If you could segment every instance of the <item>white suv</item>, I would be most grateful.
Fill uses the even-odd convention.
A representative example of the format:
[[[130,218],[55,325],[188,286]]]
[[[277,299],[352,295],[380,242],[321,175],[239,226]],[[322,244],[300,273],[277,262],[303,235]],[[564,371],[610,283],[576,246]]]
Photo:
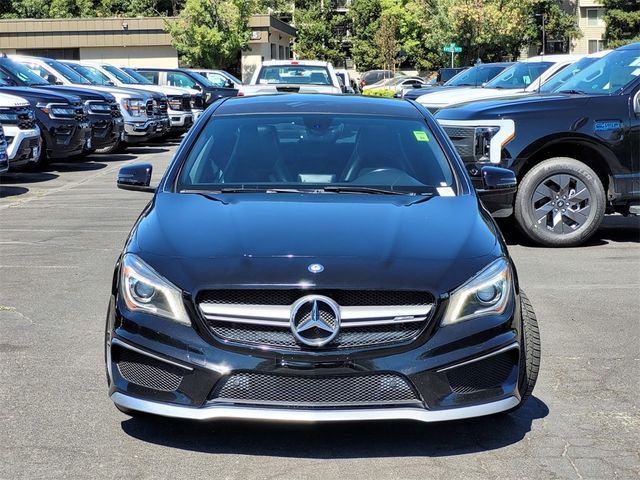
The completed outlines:
[[[36,124],[34,111],[27,100],[17,96],[0,93],[0,124],[2,124],[7,145],[6,151],[10,168],[22,166],[32,163],[36,163],[40,155],[41,144],[40,129]]]
[[[239,91],[238,96],[259,95],[281,93],[310,93],[339,94],[343,93],[341,86],[331,63],[319,61],[287,60],[272,60],[264,62],[255,71],[249,85],[242,86]]]

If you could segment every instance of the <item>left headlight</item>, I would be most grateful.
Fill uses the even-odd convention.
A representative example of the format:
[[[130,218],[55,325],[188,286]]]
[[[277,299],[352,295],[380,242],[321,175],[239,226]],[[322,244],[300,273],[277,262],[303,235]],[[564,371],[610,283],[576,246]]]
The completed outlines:
[[[504,258],[499,258],[490,264],[453,292],[450,296],[449,303],[441,323],[442,327],[481,316],[502,314],[506,308],[513,291],[513,277],[509,262]]]
[[[120,292],[127,308],[131,311],[140,311],[164,317],[188,325],[192,325],[184,306],[181,290],[164,278],[138,257],[132,254],[125,254],[122,263],[120,282]]]

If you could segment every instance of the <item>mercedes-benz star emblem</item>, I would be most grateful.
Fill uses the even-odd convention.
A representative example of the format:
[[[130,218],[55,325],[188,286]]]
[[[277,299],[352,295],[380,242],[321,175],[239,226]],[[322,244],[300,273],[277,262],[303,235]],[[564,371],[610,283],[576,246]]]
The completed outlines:
[[[309,295],[299,299],[292,305],[290,317],[290,324],[293,335],[300,343],[310,346],[318,347],[326,345],[334,339],[339,332],[340,324],[340,308],[338,304],[330,298],[319,295]]]
[[[324,267],[322,264],[314,263],[315,264],[310,264],[308,267],[309,272],[314,273],[320,273],[324,271]]]

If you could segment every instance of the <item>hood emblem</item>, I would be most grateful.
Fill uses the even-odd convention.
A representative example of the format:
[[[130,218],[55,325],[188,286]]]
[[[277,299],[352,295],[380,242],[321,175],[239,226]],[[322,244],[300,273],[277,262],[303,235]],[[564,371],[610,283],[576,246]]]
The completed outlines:
[[[308,295],[297,300],[292,306],[290,316],[290,327],[293,334],[297,341],[305,345],[316,347],[320,347],[325,345],[332,341],[338,334],[340,326],[340,308],[338,304],[331,299],[327,297],[319,295]]]
[[[320,273],[324,271],[324,267],[323,265],[318,263],[313,263],[315,264],[310,264],[308,267],[308,271],[315,274],[316,273]]]

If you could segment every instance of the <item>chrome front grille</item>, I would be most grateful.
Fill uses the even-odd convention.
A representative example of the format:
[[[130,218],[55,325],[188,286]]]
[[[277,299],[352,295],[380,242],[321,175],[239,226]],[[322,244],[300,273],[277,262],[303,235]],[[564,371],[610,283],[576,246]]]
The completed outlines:
[[[162,116],[166,116],[167,115],[168,105],[168,101],[165,99],[163,99],[158,101],[159,114]]]
[[[321,349],[338,349],[356,347],[386,346],[415,339],[424,329],[434,308],[434,297],[427,292],[412,291],[348,290],[260,290],[248,289],[230,290],[206,290],[198,296],[199,311],[211,331],[219,340],[252,346],[268,346],[298,350],[305,348],[297,342],[291,330],[291,314],[293,305],[298,299],[310,295],[320,295],[330,298],[339,305],[341,318],[339,331],[335,338]]]
[[[152,117],[154,113],[154,101],[152,100],[148,100],[146,103],[146,113],[147,117]]]
[[[471,127],[463,127],[443,126],[444,131],[448,135],[459,154],[464,159],[474,158],[475,153],[475,128]]]
[[[233,374],[221,381],[220,385],[215,388],[211,397],[212,402],[223,402],[266,405],[276,405],[314,407],[343,406],[365,406],[416,403],[420,401],[407,379],[400,375],[388,373],[364,374],[345,376],[320,376],[316,375],[300,376],[244,372]]]

